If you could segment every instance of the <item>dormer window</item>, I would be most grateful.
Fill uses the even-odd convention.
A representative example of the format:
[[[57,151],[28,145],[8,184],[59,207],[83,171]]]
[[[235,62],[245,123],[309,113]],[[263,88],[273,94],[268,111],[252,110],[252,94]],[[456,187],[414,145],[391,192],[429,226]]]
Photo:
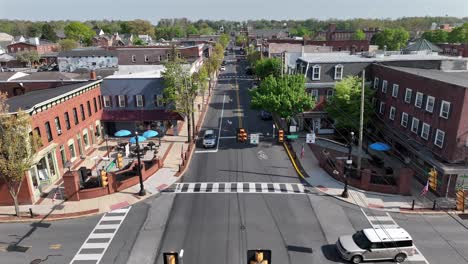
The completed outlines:
[[[312,69],[312,80],[320,80],[320,75],[321,67],[318,65],[314,65]]]
[[[145,62],[149,62],[149,58],[146,54],[144,57]]]
[[[341,65],[336,65],[335,68],[335,72],[334,79],[337,80],[341,80],[343,76],[343,66]]]
[[[136,57],[137,56],[133,55],[131,57],[132,62],[135,63],[136,61]]]

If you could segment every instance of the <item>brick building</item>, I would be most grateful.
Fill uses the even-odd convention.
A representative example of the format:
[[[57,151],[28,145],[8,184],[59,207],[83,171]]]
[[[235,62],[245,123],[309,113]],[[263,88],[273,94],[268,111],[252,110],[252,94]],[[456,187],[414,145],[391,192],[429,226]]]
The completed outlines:
[[[332,23],[330,23],[327,30],[325,32],[324,30],[317,32],[316,36],[314,37],[317,39],[321,39],[329,41],[344,40],[353,40],[353,37],[356,31],[352,30],[338,30],[336,24]],[[369,42],[372,38],[379,30],[378,28],[370,28],[368,29],[363,29],[363,31],[365,35],[365,39]]]
[[[356,52],[366,52],[371,50],[370,40],[307,40],[285,39],[269,39],[263,42],[263,50],[268,49],[273,43],[278,44],[282,44],[301,45],[305,47],[312,46],[331,47],[333,52],[334,51],[338,52],[343,51],[347,51],[355,53]]]
[[[34,91],[7,99],[9,110],[13,114],[21,108],[31,115],[31,128],[40,135],[42,146],[34,157],[34,164],[27,172],[19,194],[19,204],[31,204],[37,201],[45,188],[60,178],[64,172],[66,162],[70,161],[74,166],[78,166],[82,158],[92,153],[97,145],[102,139],[102,133],[101,120],[103,109],[101,101],[101,93],[100,88],[101,80],[99,80],[62,86],[57,88]],[[13,204],[5,185],[0,183],[0,205]]]
[[[23,51],[31,51],[35,50],[40,55],[53,52],[57,52],[59,49],[59,44],[57,43],[53,43],[46,40],[40,40],[36,37],[37,38],[32,38],[28,40],[30,41],[20,42],[14,43],[7,46],[7,52],[10,53],[15,53]]]
[[[455,56],[468,57],[468,43],[464,43],[462,44],[440,44],[438,45],[442,50],[441,54],[452,56]]]
[[[170,46],[133,46],[129,47],[113,47],[108,49],[116,51],[119,65],[160,65],[165,63],[170,58],[173,48]],[[177,57],[183,59],[188,62],[191,63],[199,59],[204,56],[208,57],[211,52],[211,46],[200,44],[199,45],[187,46],[176,46],[175,49]]]
[[[63,51],[58,54],[57,63],[58,61],[59,71],[64,72],[73,72],[79,70],[86,70],[95,71],[99,69],[113,69],[117,70],[118,66],[118,59],[116,51],[104,49],[105,48],[80,48],[67,51]]]

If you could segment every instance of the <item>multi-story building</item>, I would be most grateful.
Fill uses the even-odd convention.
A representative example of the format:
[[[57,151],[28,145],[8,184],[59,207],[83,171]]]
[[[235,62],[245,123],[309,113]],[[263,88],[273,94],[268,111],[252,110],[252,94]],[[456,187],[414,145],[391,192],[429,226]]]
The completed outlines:
[[[103,48],[81,48],[68,51],[63,51],[59,53],[57,59],[60,72],[73,72],[77,70],[85,69],[90,71],[94,70],[95,71],[99,69],[113,69],[117,70],[118,66],[118,61],[117,52],[112,50],[108,50]]]
[[[7,46],[7,52],[10,53],[15,53],[23,51],[31,51],[35,50],[40,55],[48,53],[56,52],[60,49],[58,43],[53,43],[46,40],[40,40],[39,38],[35,37],[36,38],[31,38],[27,41],[14,43]]]
[[[50,89],[29,92],[22,95],[9,98],[6,102],[9,106],[10,113],[15,114],[20,108],[31,116],[31,127],[40,137],[42,145],[36,153],[31,167],[26,173],[19,195],[19,204],[32,204],[39,199],[42,191],[60,178],[66,168],[67,160],[77,166],[83,158],[91,153],[102,139],[101,115],[103,111],[100,87],[102,80],[92,80],[87,82],[72,84]],[[4,183],[0,183],[0,205],[13,204]]]
[[[464,43],[460,44],[441,44],[437,45],[442,49],[442,54],[452,56],[468,57],[468,43]]]
[[[377,115],[383,124],[378,133],[390,143],[394,152],[398,153],[403,160],[412,166],[421,182],[426,183],[428,169],[435,168],[439,172],[437,193],[444,195],[447,191],[452,195],[456,184],[462,184],[460,176],[468,174],[468,73],[466,60],[457,61],[441,61],[438,67],[412,67],[408,65],[404,67],[394,66],[377,63],[372,64],[370,73],[373,81],[373,87],[376,91],[376,106]]]
[[[336,27],[337,27],[335,23],[330,23],[327,30],[318,31],[315,37],[316,39],[323,40],[331,41],[334,40],[353,40],[353,37],[356,31],[352,30],[337,30]],[[365,39],[369,41],[373,38],[372,37],[380,30],[377,28],[371,28],[367,29],[363,29],[363,31],[365,35]]]

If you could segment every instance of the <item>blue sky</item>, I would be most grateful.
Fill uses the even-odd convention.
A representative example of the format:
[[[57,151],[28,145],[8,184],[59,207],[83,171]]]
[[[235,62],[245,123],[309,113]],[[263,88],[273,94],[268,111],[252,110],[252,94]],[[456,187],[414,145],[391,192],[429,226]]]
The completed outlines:
[[[201,19],[224,19],[229,20],[266,19],[300,19],[315,18],[319,19],[336,18],[353,18],[357,17],[372,18],[395,18],[407,16],[447,16],[468,17],[468,0],[232,0],[228,1],[224,0],[72,0],[24,0],[20,1],[0,0],[0,18],[15,19],[44,20],[55,20],[64,19],[77,20],[100,19],[129,20],[137,18],[149,20],[155,22],[162,18],[176,18],[185,17],[192,20]]]

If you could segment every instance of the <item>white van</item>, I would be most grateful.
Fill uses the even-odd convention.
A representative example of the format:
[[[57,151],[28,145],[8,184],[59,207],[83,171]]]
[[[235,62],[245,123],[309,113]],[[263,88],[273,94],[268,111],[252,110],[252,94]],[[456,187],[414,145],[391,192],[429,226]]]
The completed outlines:
[[[408,232],[397,226],[396,228],[370,228],[359,231],[352,235],[345,235],[340,237],[336,243],[337,249],[343,259],[356,263],[369,260],[385,260],[392,259],[399,263],[403,262],[409,256],[413,255],[415,251],[412,239]]]

